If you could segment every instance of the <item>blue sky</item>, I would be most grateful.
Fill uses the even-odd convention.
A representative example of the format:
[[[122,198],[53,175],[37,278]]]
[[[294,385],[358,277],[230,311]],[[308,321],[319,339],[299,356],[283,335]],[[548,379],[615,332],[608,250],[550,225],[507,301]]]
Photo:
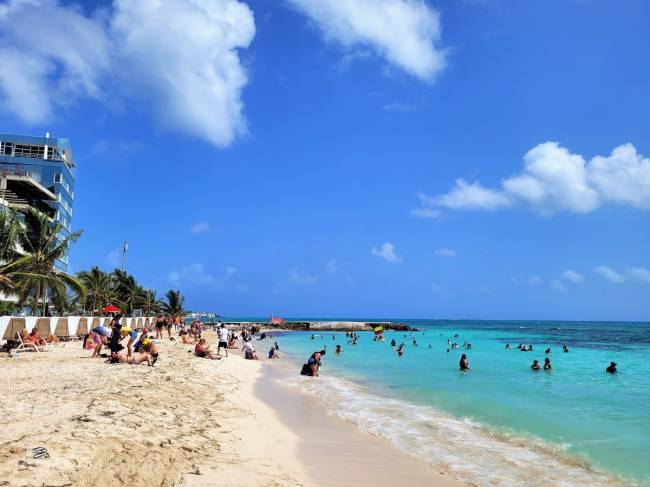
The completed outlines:
[[[70,137],[78,166],[73,226],[85,232],[70,256],[74,271],[98,264],[108,270],[119,262],[116,249],[128,239],[127,268],[144,283],[161,291],[181,288],[190,308],[242,316],[286,316],[647,320],[650,312],[650,164],[650,89],[650,4],[643,0],[547,0],[532,2],[497,0],[298,0],[241,2],[237,0],[70,2],[0,0],[0,62],[17,68],[0,73],[1,131]],[[25,27],[49,18],[38,36]]]

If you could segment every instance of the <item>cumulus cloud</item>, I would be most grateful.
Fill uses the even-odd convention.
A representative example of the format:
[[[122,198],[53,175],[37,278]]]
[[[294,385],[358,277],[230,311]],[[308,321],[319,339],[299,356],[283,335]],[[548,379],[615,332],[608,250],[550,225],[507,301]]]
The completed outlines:
[[[539,284],[543,281],[542,280],[539,276],[533,274],[529,276],[528,281],[529,285],[534,286]]]
[[[455,257],[457,252],[453,249],[448,248],[444,247],[442,247],[435,250],[435,255],[439,257],[444,257],[448,258]]]
[[[318,26],[326,40],[340,44],[349,52],[372,50],[392,65],[422,80],[432,80],[445,66],[445,51],[437,47],[441,37],[441,26],[439,13],[422,0],[287,0],[288,3],[307,16]]]
[[[196,223],[192,225],[190,230],[192,234],[198,235],[201,234],[207,233],[210,229],[210,224],[206,222],[202,221]]]
[[[217,146],[227,146],[238,136],[247,133],[241,93],[248,80],[237,51],[249,46],[255,34],[254,15],[247,5],[237,0],[139,0],[114,0],[110,9],[102,14],[88,15],[73,5],[66,5],[57,0],[10,0],[0,8],[0,58],[3,68],[0,72],[0,105],[27,123],[49,122],[59,110],[81,98],[103,99],[109,90],[112,96],[142,103],[153,112],[153,118],[165,128],[202,138]]]
[[[584,277],[576,271],[572,270],[565,270],[559,278],[551,280],[550,283],[551,288],[558,291],[565,292],[566,288],[565,283],[569,283],[577,285],[584,281]]]
[[[605,266],[599,266],[594,269],[594,272],[598,274],[613,283],[618,284],[624,283],[626,281],[626,277],[624,275],[617,272],[609,267]]]
[[[255,33],[253,14],[247,5],[235,0],[138,0],[114,0],[114,14],[110,24],[115,46],[123,66],[129,66],[121,80],[135,99],[146,100],[158,121],[166,127],[201,137],[219,146],[227,146],[238,136],[246,132],[241,91],[248,81],[236,49],[249,47]]]
[[[213,284],[215,281],[215,277],[206,271],[203,264],[195,263],[184,267],[180,270],[176,271],[172,271],[168,273],[168,281],[174,285],[189,284],[202,285]]]
[[[56,110],[80,97],[101,98],[100,80],[108,70],[111,63],[110,53],[111,45],[105,27],[97,20],[86,16],[77,8],[61,6],[57,0],[10,0],[0,7],[0,99],[5,111],[12,112],[27,123],[38,123],[50,119]]]
[[[572,270],[567,270],[562,274],[561,278],[565,280],[569,281],[575,284],[581,283],[584,279],[582,275]]]
[[[643,210],[650,210],[650,159],[638,153],[633,144],[626,144],[616,147],[609,156],[596,156],[587,162],[582,155],[571,153],[556,142],[546,142],[533,148],[524,155],[522,172],[503,180],[499,189],[483,187],[477,180],[471,184],[460,178],[448,193],[438,196],[418,195],[421,205],[413,212],[438,211],[442,208],[457,210],[493,210],[517,206],[527,206],[545,216],[564,211],[579,213],[589,213],[608,203],[626,205]]]
[[[372,247],[372,254],[381,258],[391,263],[399,263],[403,262],[403,257],[396,254],[394,245],[390,242],[386,242],[379,248]]]

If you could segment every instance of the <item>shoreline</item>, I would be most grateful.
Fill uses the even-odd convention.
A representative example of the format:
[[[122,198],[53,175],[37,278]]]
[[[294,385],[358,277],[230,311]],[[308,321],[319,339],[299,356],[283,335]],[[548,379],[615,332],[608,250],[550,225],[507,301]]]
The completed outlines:
[[[278,389],[269,360],[245,361],[239,351],[230,350],[230,357],[214,361],[194,357],[189,346],[163,340],[160,344],[161,358],[156,367],[106,364],[104,360],[91,359],[78,342],[71,342],[50,352],[21,354],[18,358],[0,357],[0,413],[3,436],[0,446],[0,476],[5,486],[45,485],[93,487],[135,487],[162,486],[207,487],[217,484],[231,486],[295,487],[373,484],[389,486],[405,479],[412,485],[458,487],[462,485],[435,472],[423,462],[402,453],[383,440],[371,437],[326,414],[325,409],[298,392]],[[47,447],[49,459],[33,459],[32,448]],[[316,410],[318,421],[311,415]]]
[[[424,461],[398,449],[383,438],[361,432],[351,424],[329,414],[324,406],[311,397],[288,387],[284,384],[288,368],[281,364],[266,362],[255,388],[255,395],[272,408],[279,420],[299,437],[298,457],[313,484],[322,487],[350,487],[362,485],[394,486],[403,483],[410,486],[461,487],[469,485],[436,471]]]

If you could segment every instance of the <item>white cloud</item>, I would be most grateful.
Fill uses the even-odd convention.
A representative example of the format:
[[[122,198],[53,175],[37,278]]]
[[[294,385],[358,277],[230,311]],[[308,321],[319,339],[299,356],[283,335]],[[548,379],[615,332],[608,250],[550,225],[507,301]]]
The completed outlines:
[[[24,121],[32,124],[48,122],[63,108],[82,98],[128,98],[144,104],[153,112],[153,117],[162,127],[204,139],[218,146],[227,146],[238,136],[247,133],[241,93],[248,80],[240,60],[238,50],[248,48],[255,34],[253,14],[247,5],[236,0],[139,0],[114,0],[111,9],[89,17],[77,6],[64,5],[57,0],[10,0],[0,11],[0,58],[3,68],[0,72],[0,106]]]
[[[190,230],[193,234],[197,235],[207,233],[210,229],[210,224],[206,222],[201,221],[196,223],[192,225]]]
[[[577,284],[583,282],[584,279],[583,276],[576,272],[572,270],[567,270],[562,274],[561,279],[572,282],[572,283]]]
[[[98,20],[85,16],[79,8],[61,6],[57,0],[9,0],[0,11],[0,65],[0,103],[6,111],[11,112],[27,123],[35,124],[51,119],[56,111],[80,97],[101,98],[100,79],[110,67],[110,42],[105,28]]]
[[[422,193],[419,193],[418,196],[421,206],[417,208],[411,210],[411,215],[415,217],[427,219],[435,220],[439,219],[442,215],[442,211],[438,209],[431,207],[433,203],[430,197]]]
[[[165,127],[203,138],[218,146],[227,146],[238,136],[246,133],[246,123],[243,114],[242,90],[248,81],[237,50],[249,47],[255,34],[253,13],[247,5],[236,0],[114,0],[114,15],[111,21],[111,29],[116,49],[124,66],[129,66],[121,80],[134,100],[145,100],[154,113],[155,118]]]
[[[448,248],[444,247],[442,247],[435,250],[435,255],[439,257],[448,257],[446,258],[455,257],[457,252],[453,249]]]
[[[215,277],[207,272],[203,264],[194,263],[184,267],[178,271],[172,271],[168,273],[168,280],[171,284],[176,285],[189,284],[202,285],[213,284],[215,281]]]
[[[238,268],[237,268],[233,266],[227,266],[226,269],[226,275],[225,280],[234,276],[239,272]]]
[[[625,282],[626,278],[625,276],[606,266],[599,266],[594,269],[594,272],[600,275],[609,281],[616,284],[620,284]]]
[[[326,264],[326,272],[329,274],[336,274],[338,270],[337,265],[337,261],[334,259],[330,259]]]
[[[393,244],[389,242],[385,242],[380,249],[372,247],[372,254],[376,256],[380,257],[389,262],[394,263],[400,263],[403,261],[403,257],[396,254],[395,249]]]
[[[469,183],[462,179],[458,179],[455,183],[455,187],[448,193],[439,197],[427,200],[420,199],[423,201],[433,201],[433,204],[452,209],[475,209],[496,210],[510,205],[511,201],[509,197],[500,192],[483,187],[479,182]]]
[[[386,104],[381,108],[385,111],[394,112],[408,112],[413,111],[417,109],[417,105],[397,101],[390,103]]]
[[[422,80],[432,80],[445,66],[445,52],[438,47],[441,35],[440,17],[437,11],[421,0],[286,0],[311,19],[321,30],[326,40],[341,44],[348,51],[363,51],[368,48],[386,59],[389,63]]]
[[[628,276],[632,279],[641,281],[645,283],[650,283],[650,269],[639,267],[629,267],[626,271]]]
[[[318,280],[317,276],[306,273],[296,268],[295,268],[290,271],[288,279],[290,283],[301,286],[306,286],[315,284]]]
[[[528,281],[529,285],[535,286],[536,285],[540,284],[542,281],[542,279],[538,276],[533,274],[529,276]]]
[[[588,213],[607,203],[614,203],[646,210],[650,209],[650,159],[639,154],[631,143],[616,147],[609,156],[595,156],[588,162],[580,155],[571,153],[556,142],[545,142],[528,151],[523,158],[524,166],[521,173],[504,179],[499,189],[484,188],[479,182],[469,183],[462,179],[457,180],[455,185],[448,193],[435,197],[419,195],[421,204],[417,211],[438,211],[442,208],[456,209],[494,210],[517,205],[527,206],[544,215],[549,215],[563,211],[579,213]]]

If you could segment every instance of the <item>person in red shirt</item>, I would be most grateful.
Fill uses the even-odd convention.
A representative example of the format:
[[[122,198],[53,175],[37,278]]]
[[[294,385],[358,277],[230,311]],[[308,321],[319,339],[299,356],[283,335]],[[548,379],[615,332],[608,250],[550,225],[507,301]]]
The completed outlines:
[[[197,357],[208,358],[214,360],[218,360],[222,358],[220,356],[216,356],[210,351],[209,346],[203,338],[198,341],[195,347],[195,354]]]

